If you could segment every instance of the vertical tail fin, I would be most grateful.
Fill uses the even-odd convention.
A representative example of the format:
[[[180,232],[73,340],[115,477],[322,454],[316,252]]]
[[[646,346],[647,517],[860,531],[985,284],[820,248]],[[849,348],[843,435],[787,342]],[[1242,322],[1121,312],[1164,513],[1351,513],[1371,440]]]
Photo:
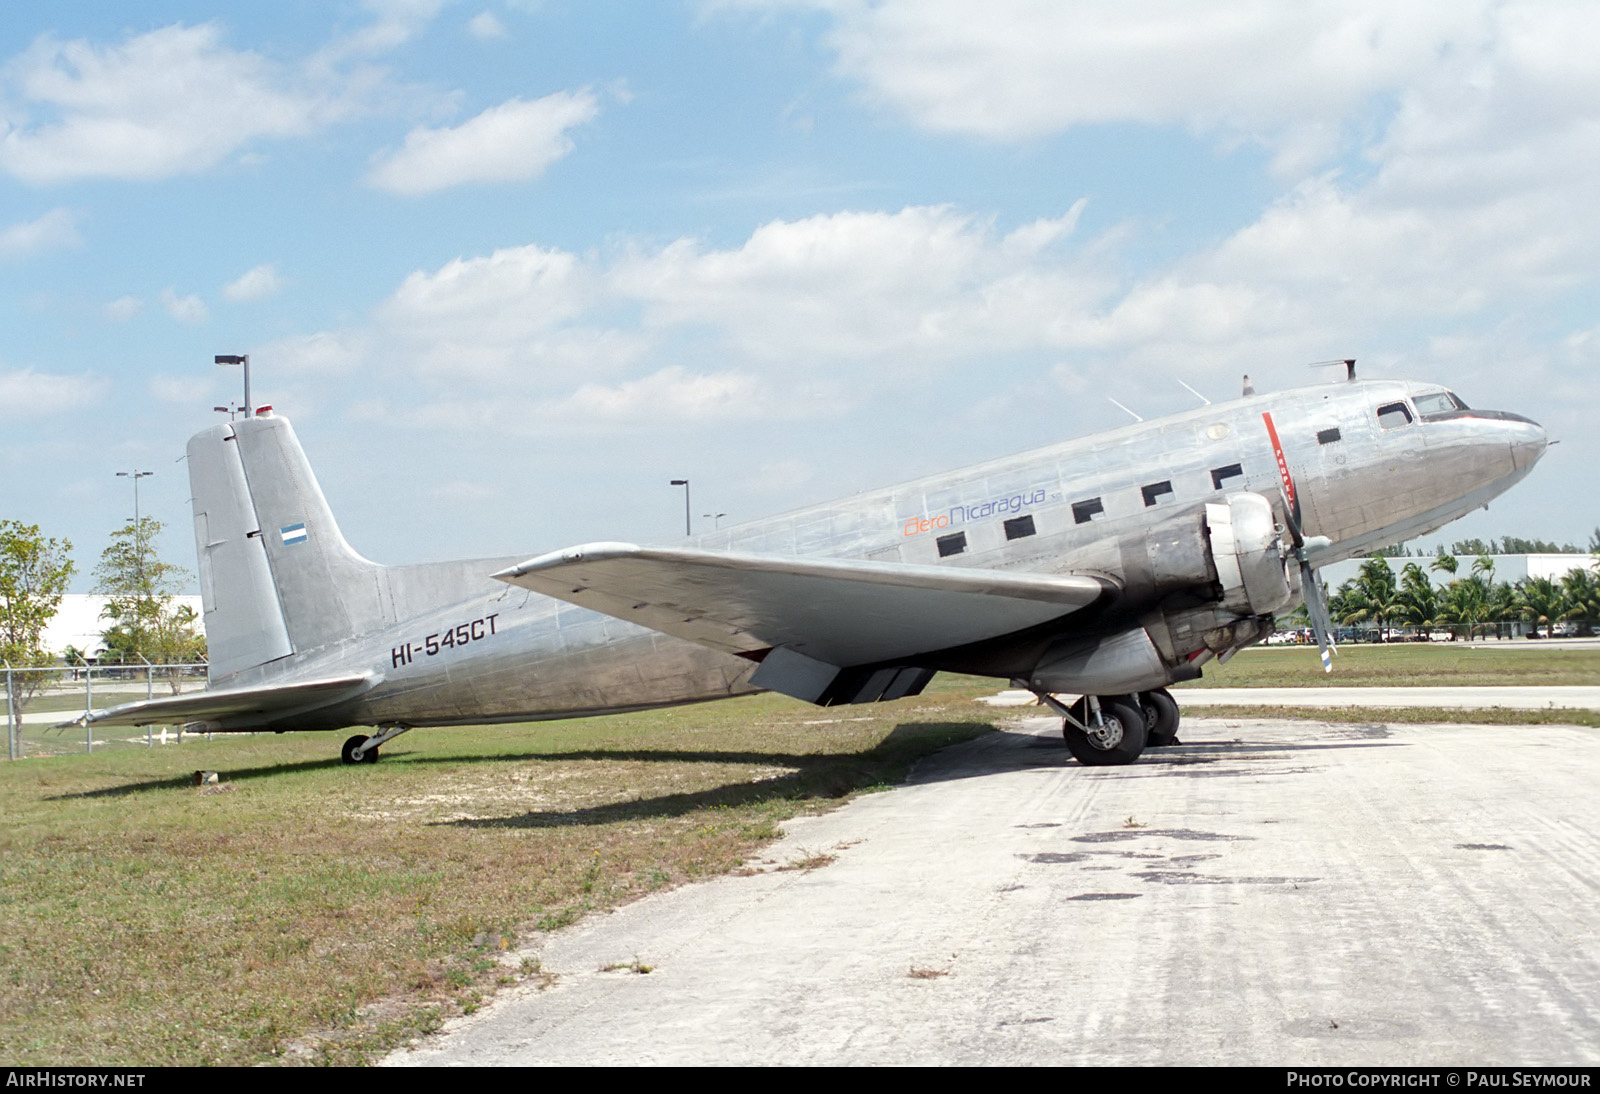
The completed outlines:
[[[287,418],[257,416],[208,429],[192,438],[188,447],[199,569],[212,681],[375,628],[384,624],[382,567],[357,555],[344,540]]]

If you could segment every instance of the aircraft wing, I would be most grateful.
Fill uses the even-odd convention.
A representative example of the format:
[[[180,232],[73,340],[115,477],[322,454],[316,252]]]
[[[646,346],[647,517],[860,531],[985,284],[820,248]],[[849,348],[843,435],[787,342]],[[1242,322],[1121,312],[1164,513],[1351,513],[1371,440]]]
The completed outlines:
[[[1068,616],[1117,591],[1111,579],[1078,575],[1049,575],[865,561],[778,557],[683,549],[646,548],[624,543],[595,543],[536,557],[493,575],[500,580],[729,653],[748,655],[763,662],[752,683],[818,702],[853,702],[915,693],[932,673],[893,682],[892,666],[914,662],[918,655],[996,638]],[[850,676],[840,671],[877,666],[877,682]]]
[[[256,716],[265,721],[267,716],[285,715],[314,709],[361,694],[378,684],[379,678],[374,673],[344,675],[293,683],[209,690],[174,696],[135,701],[81,715],[60,726],[84,725],[135,726],[153,724],[184,724]]]

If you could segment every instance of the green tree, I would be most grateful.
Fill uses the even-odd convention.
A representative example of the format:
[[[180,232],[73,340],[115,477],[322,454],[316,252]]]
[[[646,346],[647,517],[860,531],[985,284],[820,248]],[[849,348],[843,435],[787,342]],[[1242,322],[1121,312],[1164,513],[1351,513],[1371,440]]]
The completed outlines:
[[[188,607],[172,602],[187,572],[160,559],[152,545],[163,527],[158,520],[144,518],[113,533],[111,544],[105,549],[95,571],[96,591],[109,597],[100,617],[112,624],[103,634],[109,655],[126,663],[141,663],[140,658],[156,664],[187,663],[203,650],[203,639],[195,633],[196,614]]]
[[[1377,624],[1381,639],[1387,640],[1386,621],[1394,617],[1399,609],[1397,582],[1393,571],[1383,557],[1373,557],[1364,563],[1356,578],[1342,586],[1339,595],[1338,619],[1341,624],[1350,625],[1372,622]]]
[[[1592,569],[1575,568],[1560,579],[1566,607],[1561,617],[1564,621],[1576,622],[1579,636],[1591,636],[1600,621],[1600,576]]]
[[[1515,606],[1521,618],[1532,623],[1536,633],[1540,626],[1546,627],[1546,637],[1553,637],[1554,624],[1566,609],[1561,589],[1552,579],[1530,577],[1519,582],[1515,591]]]
[[[1488,594],[1486,615],[1489,622],[1502,623],[1515,621],[1521,617],[1516,588],[1508,583],[1491,581]],[[1488,572],[1492,576],[1492,566]]]
[[[1395,599],[1395,618],[1426,632],[1437,619],[1439,596],[1429,577],[1417,563],[1409,563],[1403,568],[1399,589]]]
[[[1441,595],[1437,618],[1464,632],[1464,637],[1469,640],[1476,636],[1476,631],[1488,621],[1490,593],[1489,583],[1480,576],[1456,579],[1448,585]]]
[[[71,545],[69,541],[43,537],[38,526],[0,519],[0,656],[14,667],[32,671],[14,672],[8,695],[12,717],[18,716],[46,679],[43,668],[55,660],[42,646],[42,633],[56,613],[75,568],[70,558]]]

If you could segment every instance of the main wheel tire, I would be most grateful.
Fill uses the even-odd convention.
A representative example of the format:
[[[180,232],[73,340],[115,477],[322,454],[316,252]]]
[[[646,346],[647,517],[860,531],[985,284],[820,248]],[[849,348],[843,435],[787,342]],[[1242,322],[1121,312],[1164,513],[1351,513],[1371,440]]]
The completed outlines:
[[[1180,719],[1180,713],[1175,700],[1164,687],[1141,693],[1141,704],[1145,717],[1147,734],[1146,747],[1163,747],[1178,744],[1177,731]]]
[[[1074,758],[1086,766],[1105,766],[1132,763],[1142,752],[1146,743],[1146,724],[1143,710],[1131,704],[1123,697],[1103,697],[1100,701],[1102,725],[1096,728],[1089,719],[1083,719],[1091,728],[1088,734],[1067,722],[1063,727],[1066,743]],[[1085,700],[1080,706],[1087,714],[1089,706]],[[1079,707],[1073,707],[1073,714],[1077,714]]]
[[[376,761],[376,749],[372,749],[361,755],[357,756],[357,750],[368,741],[368,737],[364,735],[357,735],[349,738],[344,743],[341,750],[341,759],[346,764],[353,764]]]

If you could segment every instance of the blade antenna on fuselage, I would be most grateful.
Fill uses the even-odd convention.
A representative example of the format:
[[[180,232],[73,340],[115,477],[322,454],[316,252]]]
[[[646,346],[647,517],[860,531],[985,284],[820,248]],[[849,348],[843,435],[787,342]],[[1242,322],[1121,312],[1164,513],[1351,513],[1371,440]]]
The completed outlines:
[[[1111,403],[1130,415],[1138,422],[1142,423],[1145,420],[1139,415],[1113,398],[1107,397]]]

